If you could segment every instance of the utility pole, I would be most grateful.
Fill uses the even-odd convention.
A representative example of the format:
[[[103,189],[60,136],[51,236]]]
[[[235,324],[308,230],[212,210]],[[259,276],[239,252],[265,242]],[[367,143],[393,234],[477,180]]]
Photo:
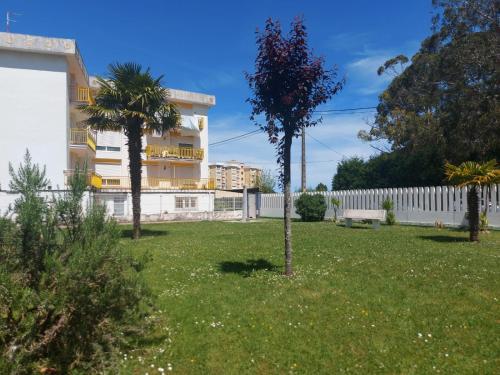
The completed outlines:
[[[302,192],[305,192],[307,188],[306,185],[306,145],[305,138],[306,134],[305,132],[305,128],[306,127],[302,128],[302,133],[301,137],[302,145],[301,166],[301,188]]]

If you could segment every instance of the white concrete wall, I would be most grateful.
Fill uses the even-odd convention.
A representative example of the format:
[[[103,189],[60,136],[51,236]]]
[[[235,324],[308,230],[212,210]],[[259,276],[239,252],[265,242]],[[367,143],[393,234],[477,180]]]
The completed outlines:
[[[171,191],[169,192],[146,192],[141,194],[141,220],[146,221],[197,220],[224,220],[237,219],[242,217],[242,210],[222,212],[214,212],[214,191],[206,191],[202,192],[196,191]],[[85,210],[96,201],[105,205],[109,216],[115,217],[118,221],[129,222],[132,220],[132,204],[131,193],[127,192],[114,192],[114,193],[102,192],[96,193],[86,192],[82,201],[82,204]],[[0,215],[3,215],[9,211],[9,206],[13,205],[19,194],[5,191],[0,191]],[[175,208],[175,197],[197,197],[197,208],[190,210],[180,210]],[[65,191],[47,191],[39,193],[46,199],[50,200],[65,193]],[[123,215],[115,215],[116,208],[114,204],[121,204],[118,202],[123,202]]]
[[[0,50],[0,125],[2,132],[0,147],[0,189],[7,189],[10,178],[8,172],[8,163],[12,162],[16,167],[23,159],[26,149],[30,151],[34,162],[47,166],[47,176],[51,183],[53,188],[64,187],[64,178],[63,171],[67,169],[69,157],[68,144],[69,121],[67,60],[65,56],[37,54],[4,50]]]
[[[332,218],[334,214],[331,198],[336,196],[341,202],[337,217],[342,217],[344,209],[380,209],[383,200],[388,197],[394,202],[394,210],[397,220],[401,223],[433,225],[438,221],[451,226],[461,226],[466,224],[467,200],[467,189],[442,186],[434,187],[381,189],[339,191],[322,193],[326,197],[327,207],[326,218]],[[489,201],[487,213],[490,226],[500,229],[500,185],[493,185],[491,189],[490,196],[487,200],[485,187],[481,192],[481,210],[484,210],[485,202]],[[283,194],[261,194],[260,207],[260,217],[283,217]],[[302,194],[293,192],[292,196],[294,201]],[[292,205],[293,218],[299,218],[295,211],[294,205]]]
[[[182,214],[198,212],[213,212],[214,202],[214,191],[169,191],[167,192],[144,192],[141,196],[141,214],[146,219],[150,216],[158,217],[158,220],[165,215],[170,214]],[[94,194],[98,201],[106,205],[109,216],[120,216],[120,218],[130,220],[132,217],[132,197],[130,192],[102,192]],[[197,197],[197,208],[190,210],[180,210],[175,207],[175,197]],[[123,215],[115,215],[116,211],[115,202],[122,200],[124,205],[124,210]]]

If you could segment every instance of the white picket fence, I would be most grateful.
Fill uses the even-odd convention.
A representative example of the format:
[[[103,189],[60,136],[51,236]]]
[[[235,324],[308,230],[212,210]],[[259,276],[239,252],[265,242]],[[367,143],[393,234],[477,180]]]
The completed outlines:
[[[337,214],[340,218],[343,214],[343,209],[381,209],[382,202],[387,198],[393,200],[396,219],[401,223],[432,225],[439,221],[448,226],[462,226],[467,224],[466,218],[467,206],[467,188],[458,188],[446,186],[432,187],[395,188],[381,189],[351,190],[327,192],[321,193],[326,197],[327,207],[326,218],[334,217],[334,211],[331,202],[331,197],[335,197],[341,201]],[[482,211],[487,205],[487,213],[490,226],[500,229],[500,185],[493,185],[489,189],[483,188],[480,193],[480,202]],[[261,194],[259,208],[261,217],[283,217],[283,193],[275,194]],[[292,193],[292,200],[295,201],[302,193]],[[298,218],[295,209],[292,205],[293,217]]]

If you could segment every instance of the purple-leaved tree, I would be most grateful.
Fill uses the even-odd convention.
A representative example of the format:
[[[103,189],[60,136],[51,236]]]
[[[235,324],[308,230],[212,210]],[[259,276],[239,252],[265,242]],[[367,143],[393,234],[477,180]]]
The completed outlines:
[[[284,225],[285,247],[285,275],[289,276],[293,274],[292,264],[291,217],[290,154],[293,139],[299,136],[303,128],[314,126],[321,122],[321,118],[313,118],[314,110],[317,106],[326,102],[342,88],[344,80],[336,81],[337,68],[325,69],[324,58],[314,56],[307,43],[307,33],[302,18],[297,17],[292,23],[290,32],[284,36],[279,22],[269,18],[262,33],[258,29],[256,39],[258,52],[255,63],[255,73],[244,73],[254,96],[247,100],[252,106],[251,120],[268,133],[269,141],[277,147],[277,161],[280,167],[280,179],[284,192]]]

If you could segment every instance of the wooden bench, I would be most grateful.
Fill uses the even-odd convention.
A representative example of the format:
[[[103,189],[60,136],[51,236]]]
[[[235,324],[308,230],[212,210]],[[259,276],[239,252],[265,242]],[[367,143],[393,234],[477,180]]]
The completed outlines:
[[[386,217],[386,210],[371,210],[349,209],[345,209],[343,213],[343,217],[345,220],[346,227],[352,227],[352,220],[371,220],[374,229],[380,228],[380,221],[384,221]]]

